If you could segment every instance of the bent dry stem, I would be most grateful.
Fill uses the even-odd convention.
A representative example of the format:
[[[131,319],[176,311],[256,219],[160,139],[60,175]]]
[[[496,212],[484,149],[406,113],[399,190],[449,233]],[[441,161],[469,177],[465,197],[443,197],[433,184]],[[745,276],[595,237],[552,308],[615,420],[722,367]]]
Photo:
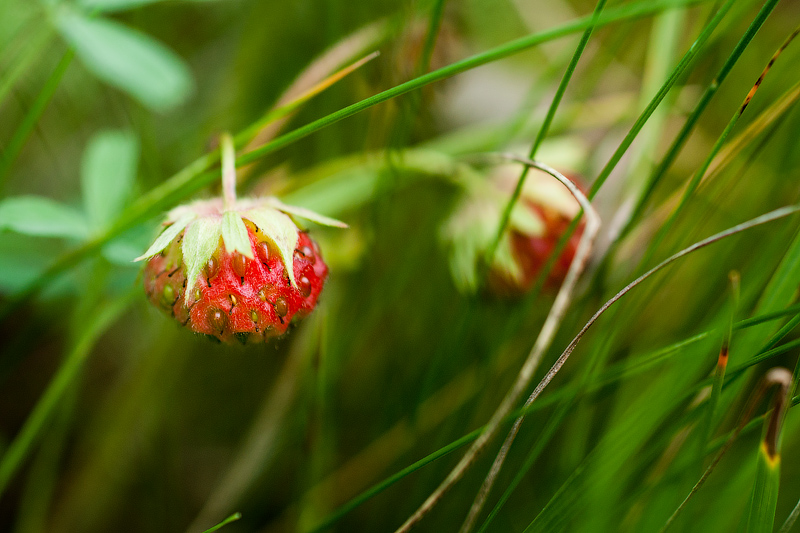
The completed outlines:
[[[563,184],[577,200],[586,216],[586,224],[574,257],[566,276],[536,341],[520,371],[516,381],[478,438],[448,476],[426,500],[418,510],[398,529],[398,533],[408,531],[434,507],[442,497],[463,475],[478,455],[498,431],[502,422],[512,410],[531,380],[563,317],[571,299],[573,290],[588,260],[594,240],[600,228],[600,219],[583,193],[568,179],[554,169],[544,164],[512,155],[500,155],[501,160],[514,161],[540,170],[549,174]]]

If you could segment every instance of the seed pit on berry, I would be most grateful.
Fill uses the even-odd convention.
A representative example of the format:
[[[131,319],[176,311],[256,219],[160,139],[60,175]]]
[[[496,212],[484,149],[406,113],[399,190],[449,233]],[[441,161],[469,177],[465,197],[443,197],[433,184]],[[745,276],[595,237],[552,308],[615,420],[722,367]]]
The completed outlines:
[[[314,254],[312,250],[309,246],[306,245],[296,250],[299,259],[304,259],[311,264],[315,264],[315,258]]]
[[[258,296],[260,300],[265,302],[267,298],[266,292],[264,288],[263,288],[259,290],[258,295]]]
[[[255,310],[251,310],[250,315],[251,320],[255,323],[257,323],[259,318],[258,312]]]
[[[279,317],[285,317],[288,312],[288,305],[284,297],[280,297],[276,299],[274,306],[275,310]]]
[[[227,326],[228,322],[228,318],[226,314],[220,309],[214,307],[210,307],[207,312],[207,319],[209,324],[213,330],[222,333]]]
[[[232,255],[231,260],[231,267],[235,274],[240,277],[241,283],[244,284],[244,278],[246,274],[246,263],[247,259],[241,254],[237,252]]]
[[[237,305],[237,299],[235,295],[234,294],[230,294],[229,297],[231,301],[232,307]],[[232,312],[232,309],[231,310]]]
[[[219,269],[219,263],[212,255],[209,259],[204,268],[204,271],[206,275],[207,281],[208,286],[211,287],[210,279],[216,275]]]
[[[262,263],[267,264],[269,260],[270,255],[269,246],[266,241],[260,241],[256,247],[256,252],[259,259]]]
[[[302,276],[298,281],[298,287],[303,297],[307,298],[311,293],[311,285],[309,280],[306,276]]]
[[[173,306],[175,302],[176,298],[174,289],[171,284],[166,284],[162,290],[161,299],[161,303],[165,308],[169,308]]]

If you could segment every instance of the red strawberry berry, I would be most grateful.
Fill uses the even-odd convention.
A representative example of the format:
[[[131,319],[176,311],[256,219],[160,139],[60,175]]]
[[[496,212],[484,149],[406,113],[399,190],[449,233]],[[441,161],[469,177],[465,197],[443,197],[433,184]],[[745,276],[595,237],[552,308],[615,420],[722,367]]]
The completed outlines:
[[[486,275],[487,289],[498,296],[513,296],[522,294],[530,290],[575,216],[579,211],[579,204],[562,184],[542,172],[532,170],[528,175],[519,200],[512,211],[508,226],[502,236]],[[485,261],[496,235],[501,216],[519,177],[519,165],[506,165],[496,168],[488,180],[468,182],[467,193],[443,229],[442,236],[451,248],[451,268],[456,284],[460,289],[471,292],[478,288],[481,261]],[[575,254],[583,227],[582,222],[556,261],[546,280],[546,286],[556,287],[563,281]]]
[[[273,197],[236,200],[230,181],[223,177],[226,195],[224,199],[201,201],[173,209],[167,216],[164,230],[147,252],[137,260],[148,259],[144,273],[145,290],[151,302],[197,333],[213,336],[223,342],[263,342],[285,333],[292,320],[304,317],[314,309],[329,272],[317,245],[305,232],[298,229],[290,215],[327,225],[347,227],[342,223],[301,208],[288,206]],[[234,173],[228,168],[228,176]]]

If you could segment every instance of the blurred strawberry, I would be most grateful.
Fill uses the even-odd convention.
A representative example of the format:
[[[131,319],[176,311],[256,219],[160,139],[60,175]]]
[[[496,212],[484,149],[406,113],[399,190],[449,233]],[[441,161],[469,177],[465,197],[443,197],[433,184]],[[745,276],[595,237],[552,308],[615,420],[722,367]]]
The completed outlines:
[[[497,296],[516,296],[529,291],[580,208],[579,204],[565,187],[551,176],[533,169],[528,174],[519,199],[512,211],[508,225],[500,239],[491,264],[486,271],[486,289]],[[443,239],[450,247],[450,264],[455,283],[463,292],[475,292],[481,281],[479,277],[498,231],[502,214],[520,176],[520,166],[510,164],[494,168],[488,180],[468,183],[467,192],[441,231]],[[547,287],[557,287],[563,280],[576,251],[583,226],[582,222],[554,264],[545,282]]]

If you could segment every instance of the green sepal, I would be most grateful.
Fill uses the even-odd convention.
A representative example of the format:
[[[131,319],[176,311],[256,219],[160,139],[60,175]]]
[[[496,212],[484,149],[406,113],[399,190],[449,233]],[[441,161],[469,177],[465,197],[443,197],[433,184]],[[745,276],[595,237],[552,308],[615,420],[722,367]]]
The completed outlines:
[[[187,283],[185,293],[185,300],[187,305],[201,271],[218,247],[221,235],[221,226],[220,221],[217,217],[198,218],[186,230],[182,245],[183,262],[186,268]]]
[[[251,209],[243,213],[243,216],[254,223],[264,235],[272,240],[278,249],[280,255],[288,274],[291,285],[297,287],[293,270],[293,254],[299,240],[298,229],[289,216],[271,207]]]
[[[255,259],[249,238],[247,229],[240,215],[234,211],[227,211],[223,214],[222,225],[222,237],[227,252],[230,253],[238,252],[250,259]]]
[[[151,258],[165,249],[186,227],[191,222],[196,218],[196,215],[186,213],[163,231],[148,249],[145,253],[133,260],[135,262]]]
[[[306,219],[321,225],[343,228],[348,228],[347,224],[338,220],[322,215],[308,209],[302,207],[292,206],[283,203],[275,197],[269,197],[267,200],[268,204],[276,209],[294,216]]]

